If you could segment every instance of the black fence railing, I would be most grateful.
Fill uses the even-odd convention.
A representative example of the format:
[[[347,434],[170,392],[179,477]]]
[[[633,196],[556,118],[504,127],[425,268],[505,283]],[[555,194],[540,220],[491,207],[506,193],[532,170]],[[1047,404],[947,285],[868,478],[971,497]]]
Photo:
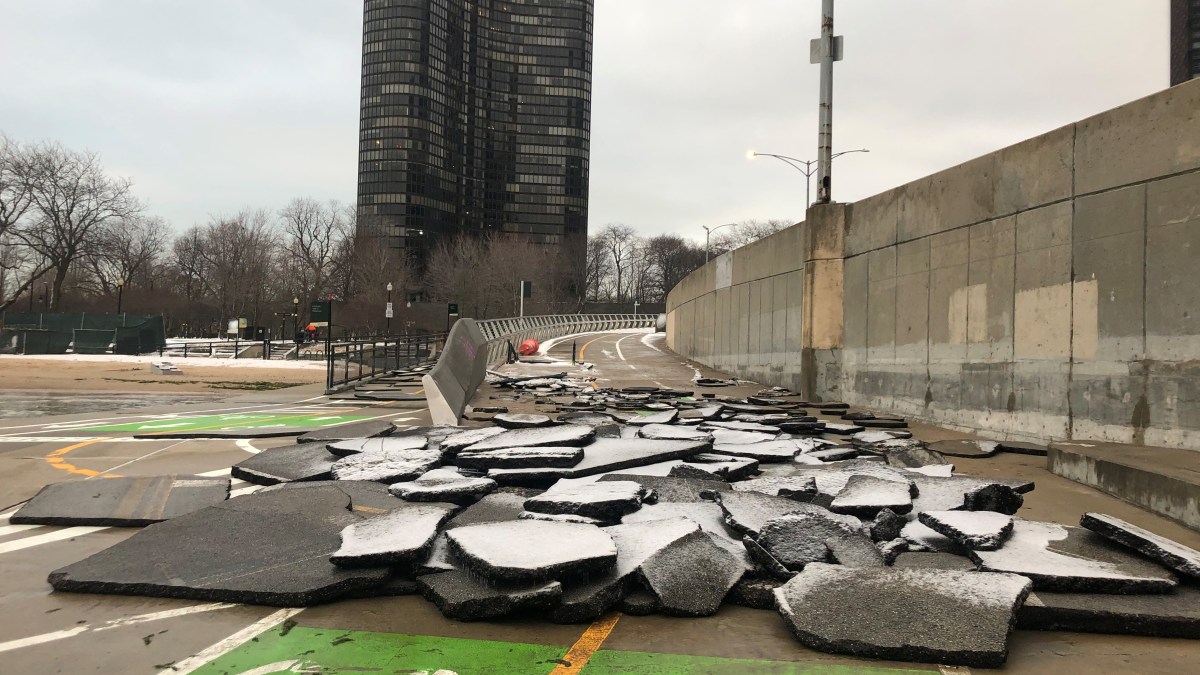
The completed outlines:
[[[426,363],[433,363],[443,347],[446,335],[441,334],[430,335],[384,338],[331,343],[326,357],[327,369],[326,387],[330,392],[350,384],[392,371],[406,369]]]

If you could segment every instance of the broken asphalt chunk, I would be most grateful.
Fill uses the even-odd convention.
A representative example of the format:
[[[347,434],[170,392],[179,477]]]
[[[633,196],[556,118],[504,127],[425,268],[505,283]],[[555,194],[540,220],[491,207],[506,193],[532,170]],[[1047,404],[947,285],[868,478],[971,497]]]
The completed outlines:
[[[989,668],[1003,665],[1007,657],[1009,639],[1017,610],[1030,591],[1029,580],[1010,574],[883,568],[865,569],[815,563],[806,567],[804,571],[775,591],[777,607],[794,634],[803,645],[824,652],[876,658]]]
[[[912,510],[912,502],[907,485],[896,481],[863,474],[851,476],[844,487],[832,501],[829,508],[836,513],[848,514],[864,518],[873,518],[881,509],[886,508],[898,514],[906,514]]]
[[[348,526],[341,531],[341,547],[330,556],[330,561],[341,567],[369,567],[410,565],[426,555],[440,527],[456,510],[455,505],[430,503],[426,504],[406,504],[385,513]]]
[[[415,479],[440,465],[442,460],[441,451],[425,449],[396,450],[368,451],[340,458],[332,467],[331,474],[335,480],[347,480],[370,481],[390,484]]]
[[[267,449],[233,466],[230,473],[233,478],[261,485],[272,485],[280,483],[303,481],[330,480],[332,465],[342,458],[331,453],[321,443],[306,443]]]
[[[457,527],[446,532],[451,551],[471,570],[490,580],[498,582],[516,582],[555,579],[605,572],[615,564],[616,550],[611,538],[599,528],[589,525],[528,520],[519,520]]]
[[[13,525],[39,525],[139,527],[171,519],[225,502],[230,493],[230,479],[190,475],[167,475],[163,476],[97,478],[93,480],[56,483],[45,486],[10,518]]]
[[[524,505],[526,511],[557,515],[566,514],[591,518],[608,523],[619,523],[622,516],[639,508],[647,491],[639,483],[628,480],[615,480],[580,484],[560,481],[541,494],[527,499]]]
[[[966,548],[976,550],[994,550],[999,549],[1012,531],[1013,519],[1011,515],[985,511],[926,511],[918,514],[918,518],[922,524],[947,537]]]
[[[473,503],[496,488],[496,482],[490,479],[465,476],[451,469],[440,468],[429,471],[423,474],[414,481],[394,484],[388,489],[392,495],[411,502],[449,502],[457,504],[468,504]]]
[[[725,597],[746,571],[744,565],[737,557],[715,542],[708,533],[697,531],[678,539],[645,560],[639,568],[641,575],[650,591],[660,600],[662,613],[675,616],[708,616],[716,613]]]
[[[1155,534],[1118,518],[1104,514],[1088,513],[1081,518],[1081,526],[1119,544],[1126,546],[1182,575],[1200,580],[1200,552],[1177,542]]]
[[[493,585],[473,575],[460,571],[449,571],[422,576],[417,580],[423,596],[435,605],[444,616],[461,621],[474,621],[498,618],[519,611],[539,609],[549,609],[556,606],[562,595],[562,586],[558,581],[537,582],[509,585]]]

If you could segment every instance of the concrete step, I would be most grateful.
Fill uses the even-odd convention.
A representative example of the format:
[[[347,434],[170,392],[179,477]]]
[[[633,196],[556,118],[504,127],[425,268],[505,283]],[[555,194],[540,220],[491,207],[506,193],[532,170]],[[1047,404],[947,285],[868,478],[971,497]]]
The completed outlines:
[[[1047,468],[1053,473],[1100,490],[1158,514],[1175,520],[1193,529],[1200,530],[1200,452],[1182,449],[1135,446],[1100,442],[1075,441],[1050,444]]]

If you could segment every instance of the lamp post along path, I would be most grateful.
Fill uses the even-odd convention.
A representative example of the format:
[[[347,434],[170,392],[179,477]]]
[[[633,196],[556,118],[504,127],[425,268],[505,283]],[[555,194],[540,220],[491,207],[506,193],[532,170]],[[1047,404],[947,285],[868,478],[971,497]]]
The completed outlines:
[[[806,210],[811,204],[811,177],[816,171],[813,165],[817,164],[817,160],[804,160],[778,154],[750,151],[747,157],[751,159],[761,156],[773,157],[796,169],[806,176]],[[847,154],[856,153],[864,153],[871,152],[867,149],[855,149],[831,154],[831,160]]]
[[[709,263],[710,253],[710,241],[711,233],[722,228],[727,227],[736,226],[736,223],[729,223],[711,228],[707,226],[702,226],[706,233],[705,256],[705,264]]]
[[[818,147],[818,203],[829,203],[831,199],[831,179],[833,120],[833,64],[843,58],[843,39],[834,35],[834,0],[822,0],[821,37],[810,44],[810,63],[820,64],[820,91]]]

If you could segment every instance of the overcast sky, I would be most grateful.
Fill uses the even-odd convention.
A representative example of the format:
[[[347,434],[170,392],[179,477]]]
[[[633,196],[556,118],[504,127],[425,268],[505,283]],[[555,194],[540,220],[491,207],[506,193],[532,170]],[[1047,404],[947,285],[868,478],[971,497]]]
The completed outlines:
[[[50,139],[99,152],[112,172],[134,178],[136,194],[180,229],[247,206],[277,209],[296,195],[353,202],[355,196],[362,2],[358,0],[3,0],[0,4],[0,131],[23,141]],[[819,0],[596,0],[591,167],[590,228],[621,222],[648,234],[671,232],[702,239],[701,226],[755,218],[803,219],[804,176],[773,159],[746,160],[749,149],[810,159],[815,155],[818,71],[808,63],[808,41],[819,33]],[[1167,87],[1168,0],[840,0],[836,18],[837,33],[845,36],[846,57],[835,73],[835,150],[870,149],[835,161],[834,198],[854,201]]]

